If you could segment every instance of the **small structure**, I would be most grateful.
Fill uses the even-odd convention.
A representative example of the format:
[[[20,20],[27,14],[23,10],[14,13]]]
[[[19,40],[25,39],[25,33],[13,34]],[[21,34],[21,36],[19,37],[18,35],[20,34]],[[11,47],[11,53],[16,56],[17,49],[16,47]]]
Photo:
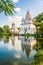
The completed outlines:
[[[14,23],[13,24],[12,22],[11,33],[18,33],[18,29],[16,27]]]
[[[28,11],[25,17],[26,18],[22,18],[21,25],[21,32],[20,30],[19,34],[28,34],[26,33],[34,34],[36,31],[36,26],[34,24],[34,19],[32,18],[30,13],[28,12],[30,11]]]

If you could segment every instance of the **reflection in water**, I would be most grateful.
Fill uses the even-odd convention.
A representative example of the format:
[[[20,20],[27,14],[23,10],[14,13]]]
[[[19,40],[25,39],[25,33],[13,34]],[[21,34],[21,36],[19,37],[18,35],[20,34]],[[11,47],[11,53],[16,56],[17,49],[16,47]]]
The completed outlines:
[[[27,57],[30,57],[28,56],[32,54],[30,53],[35,51],[35,48],[34,50],[36,43],[36,39],[33,37],[26,38],[28,37],[22,37],[21,42],[22,50],[26,52]]]
[[[36,39],[33,37],[28,37],[30,38],[24,37],[21,39],[21,44],[23,44],[22,47],[24,45],[30,47],[28,48],[32,50],[36,44]]]
[[[9,36],[4,36],[3,39],[4,44],[5,43],[9,43]]]
[[[1,42],[3,37],[1,35],[0,38],[0,42]]]
[[[1,64],[5,65],[21,65],[19,64],[24,65],[30,64],[28,63],[31,62],[32,59],[33,61],[34,55],[36,52],[35,48],[36,42],[35,38],[33,37],[21,37],[13,36],[11,37],[4,37],[2,38],[3,42],[0,41],[0,65],[3,65]],[[6,44],[5,45],[5,43],[6,43]],[[8,64],[6,64],[6,63],[7,63]]]

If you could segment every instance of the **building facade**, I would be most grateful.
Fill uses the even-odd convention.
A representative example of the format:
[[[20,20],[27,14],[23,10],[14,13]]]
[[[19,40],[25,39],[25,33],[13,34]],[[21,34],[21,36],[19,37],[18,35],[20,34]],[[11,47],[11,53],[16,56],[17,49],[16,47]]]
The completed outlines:
[[[26,18],[22,18],[21,25],[21,32],[20,30],[19,34],[28,34],[26,33],[34,34],[36,32],[36,28],[34,24],[34,20],[31,16],[29,12],[30,11],[28,11],[25,17]]]
[[[12,22],[11,33],[18,33],[18,29],[17,29],[15,24],[13,23]]]

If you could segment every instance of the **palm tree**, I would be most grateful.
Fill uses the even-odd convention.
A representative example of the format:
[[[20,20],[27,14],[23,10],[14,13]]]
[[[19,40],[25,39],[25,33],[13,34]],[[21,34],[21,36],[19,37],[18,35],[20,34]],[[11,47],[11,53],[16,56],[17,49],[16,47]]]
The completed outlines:
[[[13,12],[15,12],[14,8],[15,8],[13,3],[9,0],[0,0],[0,13],[4,12],[6,16],[7,15],[13,15]]]

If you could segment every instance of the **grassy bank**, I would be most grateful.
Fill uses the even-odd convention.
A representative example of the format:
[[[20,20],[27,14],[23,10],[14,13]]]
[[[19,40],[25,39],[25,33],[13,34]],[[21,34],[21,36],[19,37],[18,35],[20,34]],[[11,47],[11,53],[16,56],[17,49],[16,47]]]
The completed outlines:
[[[40,36],[37,34],[19,34],[15,33],[12,35],[17,36],[33,36],[37,38]],[[11,37],[12,33],[9,33],[3,32],[1,33],[0,34],[1,35],[10,35]]]
[[[43,65],[43,50],[39,50],[35,56],[34,55],[34,59],[31,64],[30,62],[30,65]]]
[[[9,35],[11,35],[11,33],[2,32],[1,34],[0,32],[0,36]]]
[[[20,36],[33,36],[37,38],[38,37],[40,36],[37,34],[20,34]]]

